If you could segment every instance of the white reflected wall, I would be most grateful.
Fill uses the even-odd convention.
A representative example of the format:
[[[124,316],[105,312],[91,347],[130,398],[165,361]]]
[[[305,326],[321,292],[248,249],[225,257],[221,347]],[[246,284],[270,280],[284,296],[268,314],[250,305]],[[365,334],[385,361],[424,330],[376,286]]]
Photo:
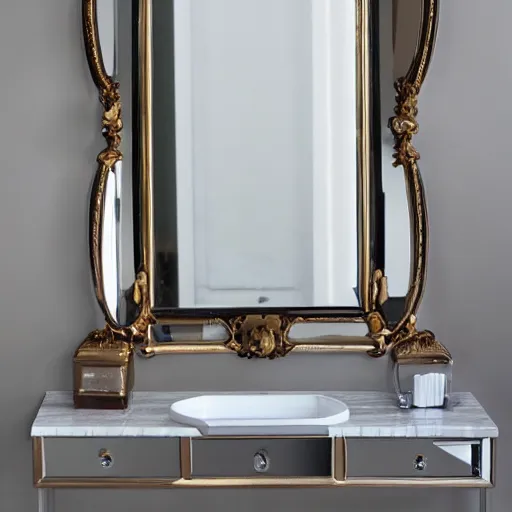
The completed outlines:
[[[115,173],[109,173],[105,191],[105,196],[103,220],[102,245],[102,261],[103,281],[105,297],[108,308],[114,318],[118,318],[119,310],[118,294],[119,284],[118,278],[119,274],[119,240],[117,235],[118,227],[116,211],[118,193]]]
[[[176,112],[176,156],[179,299],[179,307],[246,307],[357,306],[357,203],[355,2],[323,0],[176,0],[174,9]]]

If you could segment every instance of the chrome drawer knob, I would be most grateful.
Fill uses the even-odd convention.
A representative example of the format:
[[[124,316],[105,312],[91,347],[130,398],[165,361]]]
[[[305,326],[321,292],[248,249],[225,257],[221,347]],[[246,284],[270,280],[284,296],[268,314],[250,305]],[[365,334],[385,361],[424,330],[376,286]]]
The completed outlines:
[[[103,468],[108,468],[112,466],[113,464],[113,459],[110,453],[106,450],[101,450],[99,453],[100,463]]]
[[[259,450],[254,456],[253,463],[255,471],[262,473],[267,472],[270,466],[270,460],[266,451],[264,450]]]
[[[413,465],[415,470],[420,471],[424,471],[427,467],[427,459],[422,455],[417,455],[414,461]]]

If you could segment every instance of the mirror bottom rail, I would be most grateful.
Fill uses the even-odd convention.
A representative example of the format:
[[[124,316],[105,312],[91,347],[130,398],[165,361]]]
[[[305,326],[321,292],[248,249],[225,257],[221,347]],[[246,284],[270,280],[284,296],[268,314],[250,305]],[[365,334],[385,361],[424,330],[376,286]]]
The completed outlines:
[[[324,353],[336,353],[340,352],[349,353],[374,353],[377,347],[375,341],[368,337],[331,336],[331,337],[303,339],[291,341],[293,348],[293,353],[311,353],[315,352]],[[172,354],[189,354],[193,353],[212,354],[232,354],[233,350],[227,347],[224,341],[207,341],[185,342],[178,341],[170,343],[160,343],[152,342],[143,348],[140,354],[148,358],[155,355]]]
[[[78,488],[144,488],[151,489],[174,488],[324,488],[328,487],[489,488],[494,487],[495,439],[453,439],[332,438],[320,436],[246,437],[156,438],[33,437],[34,487],[41,489]]]

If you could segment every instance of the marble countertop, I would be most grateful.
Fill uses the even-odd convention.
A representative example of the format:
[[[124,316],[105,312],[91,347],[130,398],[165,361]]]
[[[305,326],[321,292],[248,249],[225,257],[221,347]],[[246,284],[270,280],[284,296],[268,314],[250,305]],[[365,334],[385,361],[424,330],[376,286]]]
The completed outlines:
[[[479,402],[469,393],[453,393],[453,410],[426,409],[401,410],[396,405],[395,395],[382,392],[317,392],[342,400],[350,408],[350,419],[345,423],[329,427],[329,436],[334,437],[382,437],[405,438],[428,437],[465,438],[498,438],[498,429]],[[195,428],[173,422],[169,417],[170,405],[177,400],[212,393],[190,392],[134,392],[130,406],[126,411],[78,410],[73,408],[72,392],[47,392],[32,427],[31,436],[37,437],[198,437],[202,434]]]

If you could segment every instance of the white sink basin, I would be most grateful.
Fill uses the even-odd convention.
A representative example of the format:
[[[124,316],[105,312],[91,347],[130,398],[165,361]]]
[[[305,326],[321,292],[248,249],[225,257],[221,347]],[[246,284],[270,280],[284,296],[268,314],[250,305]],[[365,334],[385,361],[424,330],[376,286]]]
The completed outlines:
[[[334,398],[318,394],[258,394],[236,395],[224,394],[226,395],[204,395],[178,401],[171,405],[170,416],[174,421],[196,427],[202,434],[233,435],[239,434],[256,435],[260,433],[291,434],[307,433],[313,435],[328,434],[328,427],[342,423],[349,419],[349,409],[344,403]]]

